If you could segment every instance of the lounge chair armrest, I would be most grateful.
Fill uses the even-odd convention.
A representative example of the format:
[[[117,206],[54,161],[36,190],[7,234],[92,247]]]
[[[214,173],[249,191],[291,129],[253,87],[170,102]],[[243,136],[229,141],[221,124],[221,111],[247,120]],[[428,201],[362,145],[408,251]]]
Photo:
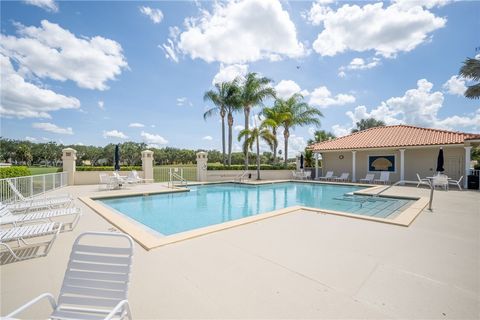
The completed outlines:
[[[121,300],[110,313],[106,316],[104,320],[109,320],[113,318],[119,311],[123,310],[125,313],[126,318],[130,320],[132,319],[129,305],[128,300]]]
[[[33,299],[17,309],[9,314],[5,316],[6,319],[13,318],[18,314],[24,311],[33,305],[45,298],[49,301],[51,306],[54,311],[57,307],[57,304],[52,294],[48,293],[44,293],[39,296]]]

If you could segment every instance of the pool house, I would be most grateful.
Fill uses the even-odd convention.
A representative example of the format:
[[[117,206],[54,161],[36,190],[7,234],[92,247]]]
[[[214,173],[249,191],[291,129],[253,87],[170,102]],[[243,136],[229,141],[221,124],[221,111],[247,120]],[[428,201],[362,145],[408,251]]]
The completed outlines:
[[[369,173],[375,173],[383,171],[390,171],[390,181],[397,181],[402,180],[413,181],[417,180],[416,173],[423,177],[435,175],[438,154],[441,148],[444,153],[444,166],[445,172],[451,179],[458,179],[464,175],[463,184],[466,189],[467,185],[466,177],[470,174],[471,160],[471,148],[480,144],[480,134],[475,134],[403,125],[377,127],[358,132],[345,136],[311,145],[310,148],[314,153],[317,160],[316,165],[318,169],[318,159],[322,159],[322,170],[324,175],[327,171],[334,171],[335,175],[339,175],[343,172],[349,172],[353,183],[364,177]]]

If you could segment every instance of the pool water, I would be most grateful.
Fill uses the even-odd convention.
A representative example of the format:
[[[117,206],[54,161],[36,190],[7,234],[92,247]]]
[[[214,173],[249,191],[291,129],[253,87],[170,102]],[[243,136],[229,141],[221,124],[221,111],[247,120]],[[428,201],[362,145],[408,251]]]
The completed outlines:
[[[411,200],[351,195],[351,193],[364,188],[359,186],[306,183],[287,182],[280,183],[257,185],[251,185],[228,183],[193,186],[189,187],[190,191],[173,193],[103,199],[99,201],[108,206],[164,235],[169,235],[225,222],[296,205],[347,212],[357,214],[385,218],[399,211],[411,202]]]

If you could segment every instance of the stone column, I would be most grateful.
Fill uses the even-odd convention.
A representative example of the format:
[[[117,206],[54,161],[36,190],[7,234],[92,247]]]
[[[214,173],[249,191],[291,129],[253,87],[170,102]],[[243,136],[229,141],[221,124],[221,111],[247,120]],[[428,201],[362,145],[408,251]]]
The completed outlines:
[[[62,150],[63,172],[67,172],[68,174],[68,185],[74,185],[74,179],[76,168],[76,162],[77,156],[76,158],[77,151],[71,148],[66,148]]]
[[[464,189],[467,189],[468,187],[468,176],[470,173],[471,152],[472,147],[473,146],[465,146],[465,168],[464,181],[463,179],[464,185]]]
[[[352,153],[352,182],[356,182],[356,152],[358,151],[353,150]]]
[[[154,181],[153,168],[153,160],[154,160],[153,156],[154,152],[150,150],[145,150],[141,152],[142,166],[142,170],[144,174],[144,179]]]
[[[207,152],[199,152],[196,154],[197,168],[197,181],[202,182],[208,181],[207,180],[207,168],[208,156]]]
[[[399,149],[400,153],[400,179],[401,181],[405,180],[405,162],[404,155],[405,149]],[[400,183],[403,185],[404,185],[404,183]]]

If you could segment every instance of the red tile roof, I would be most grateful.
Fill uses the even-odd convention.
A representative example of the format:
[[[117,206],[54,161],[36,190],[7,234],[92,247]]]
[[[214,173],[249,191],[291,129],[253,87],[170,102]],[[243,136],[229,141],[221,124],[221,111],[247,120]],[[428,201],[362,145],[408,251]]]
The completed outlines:
[[[313,144],[308,147],[314,151],[323,151],[353,149],[405,147],[414,146],[439,145],[462,144],[467,140],[476,139],[480,139],[480,134],[473,134],[435,129],[417,127],[406,125],[396,125],[392,126],[375,127],[331,140]]]

